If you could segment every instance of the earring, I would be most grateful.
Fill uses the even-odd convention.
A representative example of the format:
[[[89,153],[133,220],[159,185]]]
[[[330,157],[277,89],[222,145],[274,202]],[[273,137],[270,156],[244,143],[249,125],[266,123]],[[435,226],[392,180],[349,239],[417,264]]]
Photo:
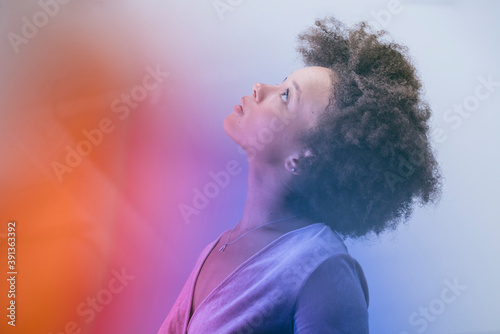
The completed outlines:
[[[291,171],[294,172],[295,170],[295,168],[291,168]]]

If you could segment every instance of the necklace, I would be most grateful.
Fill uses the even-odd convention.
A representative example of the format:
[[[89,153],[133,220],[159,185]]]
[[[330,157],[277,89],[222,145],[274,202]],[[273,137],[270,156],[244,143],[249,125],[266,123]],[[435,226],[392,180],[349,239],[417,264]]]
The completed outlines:
[[[278,222],[286,220],[293,218],[298,217],[298,215],[290,217],[274,221],[259,225],[258,226],[251,229],[240,236],[231,242],[229,242],[230,237],[234,229],[234,227],[229,234],[225,244],[218,250],[221,252],[223,252],[227,246],[234,243],[241,238],[252,231],[269,224]]]

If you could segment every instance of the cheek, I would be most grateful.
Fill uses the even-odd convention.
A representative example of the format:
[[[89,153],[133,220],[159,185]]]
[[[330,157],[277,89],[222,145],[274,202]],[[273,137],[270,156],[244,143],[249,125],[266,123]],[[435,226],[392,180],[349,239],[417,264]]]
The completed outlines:
[[[257,138],[259,143],[265,145],[272,151],[276,154],[281,151],[288,151],[292,147],[296,146],[295,136],[297,132],[296,124],[291,122],[287,122],[275,116],[266,120],[266,124],[258,129],[255,134],[255,138]]]
[[[279,105],[279,101],[273,104],[261,105],[254,109],[250,109],[242,118],[242,125],[246,133],[261,137],[266,138],[272,135],[273,137],[283,132],[287,132],[287,128],[289,128],[291,124],[295,123],[297,119],[297,115],[294,115],[291,110],[286,109],[283,105]]]
[[[248,114],[243,115],[242,120],[245,127],[248,131],[253,132],[257,131],[263,128],[269,127],[269,122],[273,114],[273,110],[269,108],[265,108],[259,107],[261,108],[255,108],[248,111]]]
[[[297,147],[302,145],[300,135],[304,133],[304,131],[312,131],[312,128],[306,120],[300,118],[296,118],[289,121],[288,123],[281,132],[281,135],[287,147]]]

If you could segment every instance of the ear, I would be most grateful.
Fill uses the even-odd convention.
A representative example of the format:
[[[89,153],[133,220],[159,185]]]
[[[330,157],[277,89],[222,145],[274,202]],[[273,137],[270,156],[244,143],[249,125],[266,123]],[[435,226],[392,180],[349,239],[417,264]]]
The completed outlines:
[[[303,172],[301,169],[301,162],[305,157],[309,157],[313,156],[312,151],[311,153],[310,149],[306,149],[299,152],[294,153],[287,157],[285,161],[285,167],[290,173],[295,175],[299,175]]]

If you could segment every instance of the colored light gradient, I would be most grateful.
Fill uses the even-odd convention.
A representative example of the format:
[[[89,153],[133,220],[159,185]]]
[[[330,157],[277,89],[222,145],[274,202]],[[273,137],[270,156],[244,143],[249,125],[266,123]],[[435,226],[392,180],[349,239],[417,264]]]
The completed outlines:
[[[276,85],[293,71],[303,66],[296,51],[296,36],[321,16],[334,15],[348,23],[364,20],[375,21],[379,12],[387,9],[388,1],[243,1],[222,14],[215,9],[213,1],[74,1],[59,5],[57,13],[30,38],[14,47],[8,37],[9,31],[22,35],[24,22],[43,9],[38,2],[2,6],[1,79],[0,203],[1,333],[66,333],[80,328],[82,333],[155,334],[185,282],[201,250],[224,230],[233,227],[241,216],[246,192],[247,161],[225,132],[221,123],[256,81]],[[496,88],[457,128],[443,118],[443,113],[473,93],[481,77],[500,81],[498,34],[500,28],[496,15],[500,5],[486,2],[442,1],[437,5],[413,0],[384,27],[399,41],[407,45],[424,82],[426,95],[435,113],[431,126],[445,130],[446,140],[434,143],[446,179],[442,202],[435,208],[417,209],[409,224],[374,241],[347,241],[348,249],[363,267],[370,290],[370,324],[372,333],[416,333],[419,327],[409,322],[410,315],[439,297],[448,280],[457,279],[468,288],[426,327],[425,333],[500,331],[496,302],[500,296],[496,283],[500,278],[498,236],[499,158],[496,152],[500,143],[498,133],[500,89]],[[7,222],[16,221],[16,327],[8,326],[5,315],[8,305],[6,277],[7,249]],[[194,208],[193,199],[213,179],[210,174],[225,170],[232,160],[242,169],[202,208],[183,215],[181,206]]]

